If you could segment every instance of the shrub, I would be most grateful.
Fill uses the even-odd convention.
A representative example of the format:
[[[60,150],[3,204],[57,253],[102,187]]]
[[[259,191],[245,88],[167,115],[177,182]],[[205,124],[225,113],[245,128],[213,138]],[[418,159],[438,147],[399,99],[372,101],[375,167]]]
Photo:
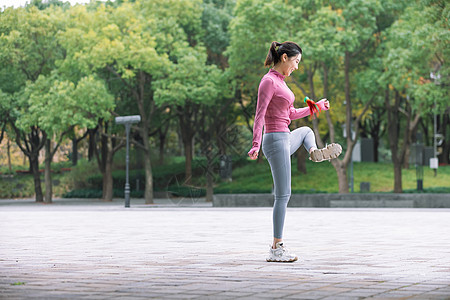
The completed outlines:
[[[62,198],[102,198],[102,190],[100,189],[76,189],[71,191],[64,194]],[[124,198],[124,189],[114,189],[113,192],[113,197],[122,198]],[[130,193],[130,197],[137,198],[143,198],[144,196],[144,192],[142,191],[131,191]]]
[[[77,189],[73,190],[64,194],[63,193],[63,198],[102,198],[102,190],[94,189]]]
[[[168,186],[173,185],[182,185],[185,174],[185,161],[178,161],[170,164],[156,166],[152,168],[153,176],[153,183],[156,190],[160,190],[167,189]],[[145,186],[145,171],[141,169],[142,170],[129,170],[129,178],[130,190],[137,190],[137,180],[139,180],[139,190],[144,190]],[[117,170],[112,173],[113,179],[113,187],[116,189],[123,189],[126,182],[126,170]],[[102,174],[93,174],[95,175],[85,176],[85,187],[94,188],[102,188]],[[193,175],[196,176],[200,176],[204,174],[204,167],[207,161],[203,158],[195,158],[192,163]]]
[[[184,197],[196,198],[203,197],[206,195],[206,190],[201,188],[197,188],[188,186],[169,186],[168,188],[168,192],[175,196]]]
[[[34,183],[32,175],[26,174],[28,175],[14,176],[10,175],[6,176],[2,176],[0,179],[0,198],[6,199],[7,198],[14,198],[31,197],[34,193]]]

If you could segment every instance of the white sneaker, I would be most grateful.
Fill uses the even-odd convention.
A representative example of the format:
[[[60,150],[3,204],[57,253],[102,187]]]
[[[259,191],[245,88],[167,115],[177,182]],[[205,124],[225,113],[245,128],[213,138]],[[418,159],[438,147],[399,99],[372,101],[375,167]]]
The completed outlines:
[[[336,158],[341,154],[342,150],[342,146],[336,143],[332,143],[321,149],[317,149],[313,150],[310,154],[310,159],[314,162],[321,162],[325,160],[330,160]]]
[[[269,256],[266,259],[267,262],[294,262],[298,260],[298,258],[295,254],[291,254],[288,250],[283,244],[283,242],[278,242],[276,245],[276,249],[272,249],[272,246],[270,246]]]

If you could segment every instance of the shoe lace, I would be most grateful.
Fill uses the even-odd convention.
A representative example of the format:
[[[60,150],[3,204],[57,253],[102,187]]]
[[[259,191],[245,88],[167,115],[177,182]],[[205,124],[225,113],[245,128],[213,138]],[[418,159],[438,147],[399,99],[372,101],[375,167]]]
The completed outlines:
[[[282,256],[285,254],[289,254],[289,252],[285,246],[281,244],[279,248],[276,249],[276,254],[281,257]]]

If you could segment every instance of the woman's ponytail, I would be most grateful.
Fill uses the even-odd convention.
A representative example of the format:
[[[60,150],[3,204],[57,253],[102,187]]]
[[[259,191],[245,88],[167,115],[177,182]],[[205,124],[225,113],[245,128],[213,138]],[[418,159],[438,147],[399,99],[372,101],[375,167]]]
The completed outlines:
[[[283,44],[273,41],[268,52],[264,65],[265,67],[269,67],[273,64],[276,64],[280,59],[279,55],[278,54],[277,47],[278,47]]]
[[[280,61],[283,54],[286,53],[288,57],[297,56],[295,55],[302,54],[302,50],[299,45],[293,42],[289,42],[279,43],[275,41],[273,41],[268,52],[264,65],[266,67],[270,67],[272,64],[275,65]]]

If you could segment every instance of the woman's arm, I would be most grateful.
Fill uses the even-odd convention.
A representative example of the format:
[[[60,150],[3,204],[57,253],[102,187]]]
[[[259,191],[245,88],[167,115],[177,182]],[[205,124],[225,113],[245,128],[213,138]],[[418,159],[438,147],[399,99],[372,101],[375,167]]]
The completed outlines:
[[[262,136],[262,130],[264,125],[265,115],[269,104],[273,96],[275,89],[274,81],[270,78],[264,78],[259,85],[258,94],[257,106],[255,116],[253,130],[253,138],[252,147],[248,154],[252,159],[256,159],[258,153],[260,149]]]
[[[289,118],[292,120],[299,119],[310,115],[310,111],[309,107],[306,107],[295,109],[293,105],[291,105],[289,109],[290,111]]]

